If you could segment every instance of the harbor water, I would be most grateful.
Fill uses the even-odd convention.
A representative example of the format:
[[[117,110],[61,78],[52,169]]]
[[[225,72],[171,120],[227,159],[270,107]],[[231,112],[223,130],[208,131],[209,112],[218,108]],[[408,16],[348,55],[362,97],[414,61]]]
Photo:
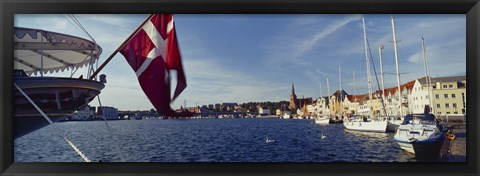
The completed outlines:
[[[400,149],[393,139],[393,133],[374,133],[347,131],[342,124],[318,125],[312,120],[273,119],[252,119],[199,119],[177,120],[128,120],[108,121],[112,135],[110,135],[104,121],[61,122],[55,124],[61,128],[82,152],[92,161],[113,162],[254,162],[416,162],[415,156]],[[15,140],[15,162],[83,162],[82,158],[73,150],[53,126],[51,125]],[[116,145],[121,153],[117,152]]]

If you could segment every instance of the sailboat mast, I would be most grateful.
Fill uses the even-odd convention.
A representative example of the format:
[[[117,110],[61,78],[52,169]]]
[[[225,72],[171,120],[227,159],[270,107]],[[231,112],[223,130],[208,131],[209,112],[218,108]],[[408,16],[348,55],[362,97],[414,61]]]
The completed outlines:
[[[340,91],[341,99],[339,100],[343,100],[343,94],[342,81],[341,68],[339,65],[339,77]]]
[[[320,98],[323,98],[322,86],[321,82],[319,82],[320,90]]]
[[[396,38],[395,25],[393,16],[389,19],[391,19],[392,30],[393,36],[394,50],[396,66],[397,85],[397,89],[399,101],[400,107],[400,117],[402,117],[403,116],[402,105],[401,91],[400,86],[400,75],[399,70],[398,57],[397,42]]]
[[[364,17],[362,17],[363,28],[364,36],[364,43],[365,53],[366,65],[367,71],[368,93],[370,101],[372,99],[371,84],[370,70],[370,66],[368,57],[367,42],[367,38],[366,27]]]
[[[353,74],[354,88],[354,95],[357,95],[356,88],[356,80],[355,71],[354,69]]]
[[[386,96],[385,95],[384,80],[383,68],[382,57],[382,49],[384,48],[382,44],[380,47],[379,45],[379,52],[380,66],[381,78],[382,88],[381,86],[382,90],[382,97]]]
[[[330,96],[331,94],[330,93],[329,80],[327,76],[327,86],[328,100],[328,104],[332,103],[330,101]],[[330,116],[330,106],[327,107],[329,107],[328,111],[329,109],[328,113],[328,116]]]
[[[430,108],[430,110],[433,110],[432,101],[431,88],[431,84],[430,80],[431,80],[429,75],[428,68],[428,64],[426,58],[426,51],[424,43],[424,37],[422,34],[421,38],[422,44],[422,50],[424,63],[425,75],[426,82],[427,86],[428,96]]]
[[[339,75],[340,91],[340,100],[338,101],[341,101],[341,105],[342,105],[340,109],[341,110],[340,113],[343,114],[343,94],[342,83],[341,68],[339,64]]]
[[[327,76],[327,91],[329,99],[331,94],[330,93],[329,83],[329,79]]]

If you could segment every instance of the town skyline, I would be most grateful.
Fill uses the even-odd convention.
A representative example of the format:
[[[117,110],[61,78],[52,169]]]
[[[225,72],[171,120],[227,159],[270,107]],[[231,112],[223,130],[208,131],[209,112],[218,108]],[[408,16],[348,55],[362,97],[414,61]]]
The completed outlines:
[[[295,86],[296,95],[315,98],[320,96],[320,82],[322,86],[323,97],[327,95],[326,77],[329,77],[331,93],[340,89],[338,67],[342,69],[342,87],[348,94],[367,94],[364,44],[361,17],[365,17],[370,48],[378,75],[378,46],[383,45],[383,69],[385,73],[385,88],[396,87],[395,69],[390,16],[394,16],[397,34],[401,80],[401,85],[424,76],[420,35],[424,35],[430,67],[431,77],[458,76],[466,76],[466,15],[307,15],[209,15],[175,14],[175,22],[188,86],[172,105],[173,110],[183,106],[185,99],[188,107],[227,102],[236,102],[241,103],[270,101],[275,102],[288,100],[292,82]],[[134,73],[121,55],[117,54],[113,62],[108,64],[101,73],[107,74],[107,85],[100,95],[103,105],[116,107],[120,109],[147,110],[153,107],[148,100],[139,85]],[[143,22],[148,15],[75,15],[103,49],[100,59],[100,64],[126,39],[129,34]],[[63,15],[36,15],[15,15],[15,26],[43,29],[88,38],[77,30]],[[356,71],[356,91],[353,85],[353,71]],[[375,78],[372,73],[373,89],[377,91]],[[98,107],[98,102],[94,100],[91,104]]]

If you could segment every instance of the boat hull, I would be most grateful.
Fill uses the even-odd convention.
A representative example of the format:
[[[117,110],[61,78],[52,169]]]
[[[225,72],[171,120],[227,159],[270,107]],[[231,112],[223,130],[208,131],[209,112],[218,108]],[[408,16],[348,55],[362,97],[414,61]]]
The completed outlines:
[[[440,156],[440,150],[445,140],[445,136],[443,135],[439,137],[438,138],[420,141],[419,140],[413,141],[408,141],[395,138],[395,141],[399,144],[400,148],[410,153],[414,153],[417,158],[435,158]]]
[[[62,120],[72,115],[74,111],[86,106],[105,87],[104,84],[96,81],[82,79],[50,77],[15,77],[14,81],[50,119],[54,122]],[[15,89],[14,96],[14,137],[17,138],[47,126],[49,123],[25,97],[21,93],[18,89]]]
[[[388,121],[387,127],[386,131],[389,132],[396,132],[396,131],[400,125],[402,123],[400,122],[392,121]]]
[[[387,124],[387,122],[381,121],[366,122],[358,121],[346,121],[343,123],[346,129],[356,131],[373,132],[377,132],[382,133],[386,132]]]
[[[315,123],[317,124],[324,125],[328,125],[330,121],[330,119],[328,118],[324,118],[322,119],[315,119]]]

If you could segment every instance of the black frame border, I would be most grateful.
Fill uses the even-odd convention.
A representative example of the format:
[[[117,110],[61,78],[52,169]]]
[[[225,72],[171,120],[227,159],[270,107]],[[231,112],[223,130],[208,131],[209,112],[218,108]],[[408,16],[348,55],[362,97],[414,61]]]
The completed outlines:
[[[4,175],[160,175],[281,175],[412,175],[479,175],[479,140],[478,102],[478,87],[480,51],[480,5],[479,0],[338,0],[319,0],[315,1],[305,0],[245,0],[241,2],[233,0],[204,0],[200,2],[193,0],[103,0],[99,1],[91,0],[43,0],[39,1],[31,0],[2,0],[0,4],[0,30],[1,47],[0,70],[0,172]],[[333,14],[354,14],[358,13],[369,14],[466,14],[467,30],[467,100],[470,108],[466,110],[469,117],[467,125],[467,163],[461,163],[14,163],[13,126],[12,113],[13,107],[13,60],[8,58],[13,58],[13,28],[14,14],[57,13],[81,14],[156,13],[185,13],[192,14],[217,13],[234,14],[238,13],[279,14],[291,14],[295,13],[310,14],[318,13]]]

